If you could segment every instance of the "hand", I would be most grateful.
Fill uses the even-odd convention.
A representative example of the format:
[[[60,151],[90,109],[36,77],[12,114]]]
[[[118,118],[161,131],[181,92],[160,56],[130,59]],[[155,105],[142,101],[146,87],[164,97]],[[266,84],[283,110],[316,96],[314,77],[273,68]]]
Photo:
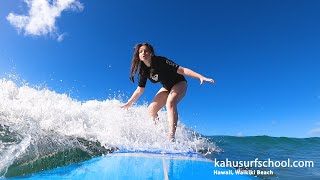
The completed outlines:
[[[123,105],[122,104],[121,108],[125,108],[127,111],[128,109],[131,105],[130,103],[127,103]]]
[[[216,82],[212,79],[208,78],[202,76],[201,78],[200,76],[200,83],[202,86],[203,82],[209,82],[213,83]]]

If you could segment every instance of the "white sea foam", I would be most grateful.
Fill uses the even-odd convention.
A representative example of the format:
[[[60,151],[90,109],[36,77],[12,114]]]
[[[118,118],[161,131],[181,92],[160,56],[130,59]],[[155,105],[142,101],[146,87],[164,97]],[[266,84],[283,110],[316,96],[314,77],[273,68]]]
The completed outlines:
[[[199,136],[180,122],[179,121],[176,136],[176,143],[168,142],[168,124],[165,111],[159,112],[160,121],[156,126],[149,118],[147,111],[147,105],[136,105],[126,110],[119,108],[123,103],[116,99],[108,99],[103,101],[93,100],[81,102],[71,98],[65,94],[59,94],[46,88],[38,89],[30,87],[26,85],[18,85],[14,82],[6,79],[0,79],[0,124],[5,125],[18,132],[22,136],[22,140],[12,149],[8,149],[4,152],[0,152],[0,156],[7,156],[15,157],[20,156],[23,152],[30,144],[35,143],[44,136],[58,135],[57,140],[61,146],[68,142],[61,139],[71,137],[83,138],[90,141],[98,141],[107,148],[111,147],[123,150],[138,150],[180,152],[196,151],[201,149],[205,149],[211,151],[215,151],[215,146]],[[7,163],[2,162],[1,164],[6,164],[13,161],[13,158],[9,158]],[[18,147],[20,151],[13,150]]]

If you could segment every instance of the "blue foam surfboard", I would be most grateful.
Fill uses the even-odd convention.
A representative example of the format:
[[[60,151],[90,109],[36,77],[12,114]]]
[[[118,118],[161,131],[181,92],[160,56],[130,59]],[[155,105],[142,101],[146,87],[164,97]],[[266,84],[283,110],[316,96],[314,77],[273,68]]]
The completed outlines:
[[[238,180],[253,180],[259,178],[247,175],[237,175],[234,169],[230,168],[215,167],[214,162],[196,153],[177,154],[171,153],[139,152],[118,152],[95,158],[87,161],[66,166],[21,177],[12,179],[91,179],[120,179],[118,180],[126,179],[159,179],[163,180],[182,179],[204,179],[227,180],[231,179]],[[226,175],[221,175],[214,174],[215,170],[221,172],[226,172]]]

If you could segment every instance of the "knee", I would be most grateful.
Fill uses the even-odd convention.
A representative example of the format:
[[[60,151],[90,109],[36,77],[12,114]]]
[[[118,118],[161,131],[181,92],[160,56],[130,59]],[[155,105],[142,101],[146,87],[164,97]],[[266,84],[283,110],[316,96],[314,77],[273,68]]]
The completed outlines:
[[[176,108],[177,104],[175,101],[169,100],[171,101],[167,101],[166,106],[167,109],[172,109]]]

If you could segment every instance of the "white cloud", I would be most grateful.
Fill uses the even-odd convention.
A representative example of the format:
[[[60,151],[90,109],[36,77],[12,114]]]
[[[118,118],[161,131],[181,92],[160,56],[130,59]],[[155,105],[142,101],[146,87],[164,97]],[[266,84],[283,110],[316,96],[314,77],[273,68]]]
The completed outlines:
[[[316,128],[309,131],[310,136],[311,135],[316,136],[320,136],[320,128]]]
[[[245,136],[244,135],[243,132],[238,132],[236,136],[241,137]]]
[[[24,1],[28,6],[28,15],[18,15],[11,12],[7,17],[7,19],[13,26],[17,28],[19,32],[24,32],[25,35],[44,36],[51,34],[58,34],[57,40],[59,41],[63,40],[64,35],[59,35],[57,32],[56,21],[61,15],[62,11],[68,10],[77,11],[82,11],[84,7],[78,0],[26,0]]]
[[[62,33],[64,34],[58,34],[57,41],[59,42],[63,41],[63,40],[66,35],[66,33]]]

